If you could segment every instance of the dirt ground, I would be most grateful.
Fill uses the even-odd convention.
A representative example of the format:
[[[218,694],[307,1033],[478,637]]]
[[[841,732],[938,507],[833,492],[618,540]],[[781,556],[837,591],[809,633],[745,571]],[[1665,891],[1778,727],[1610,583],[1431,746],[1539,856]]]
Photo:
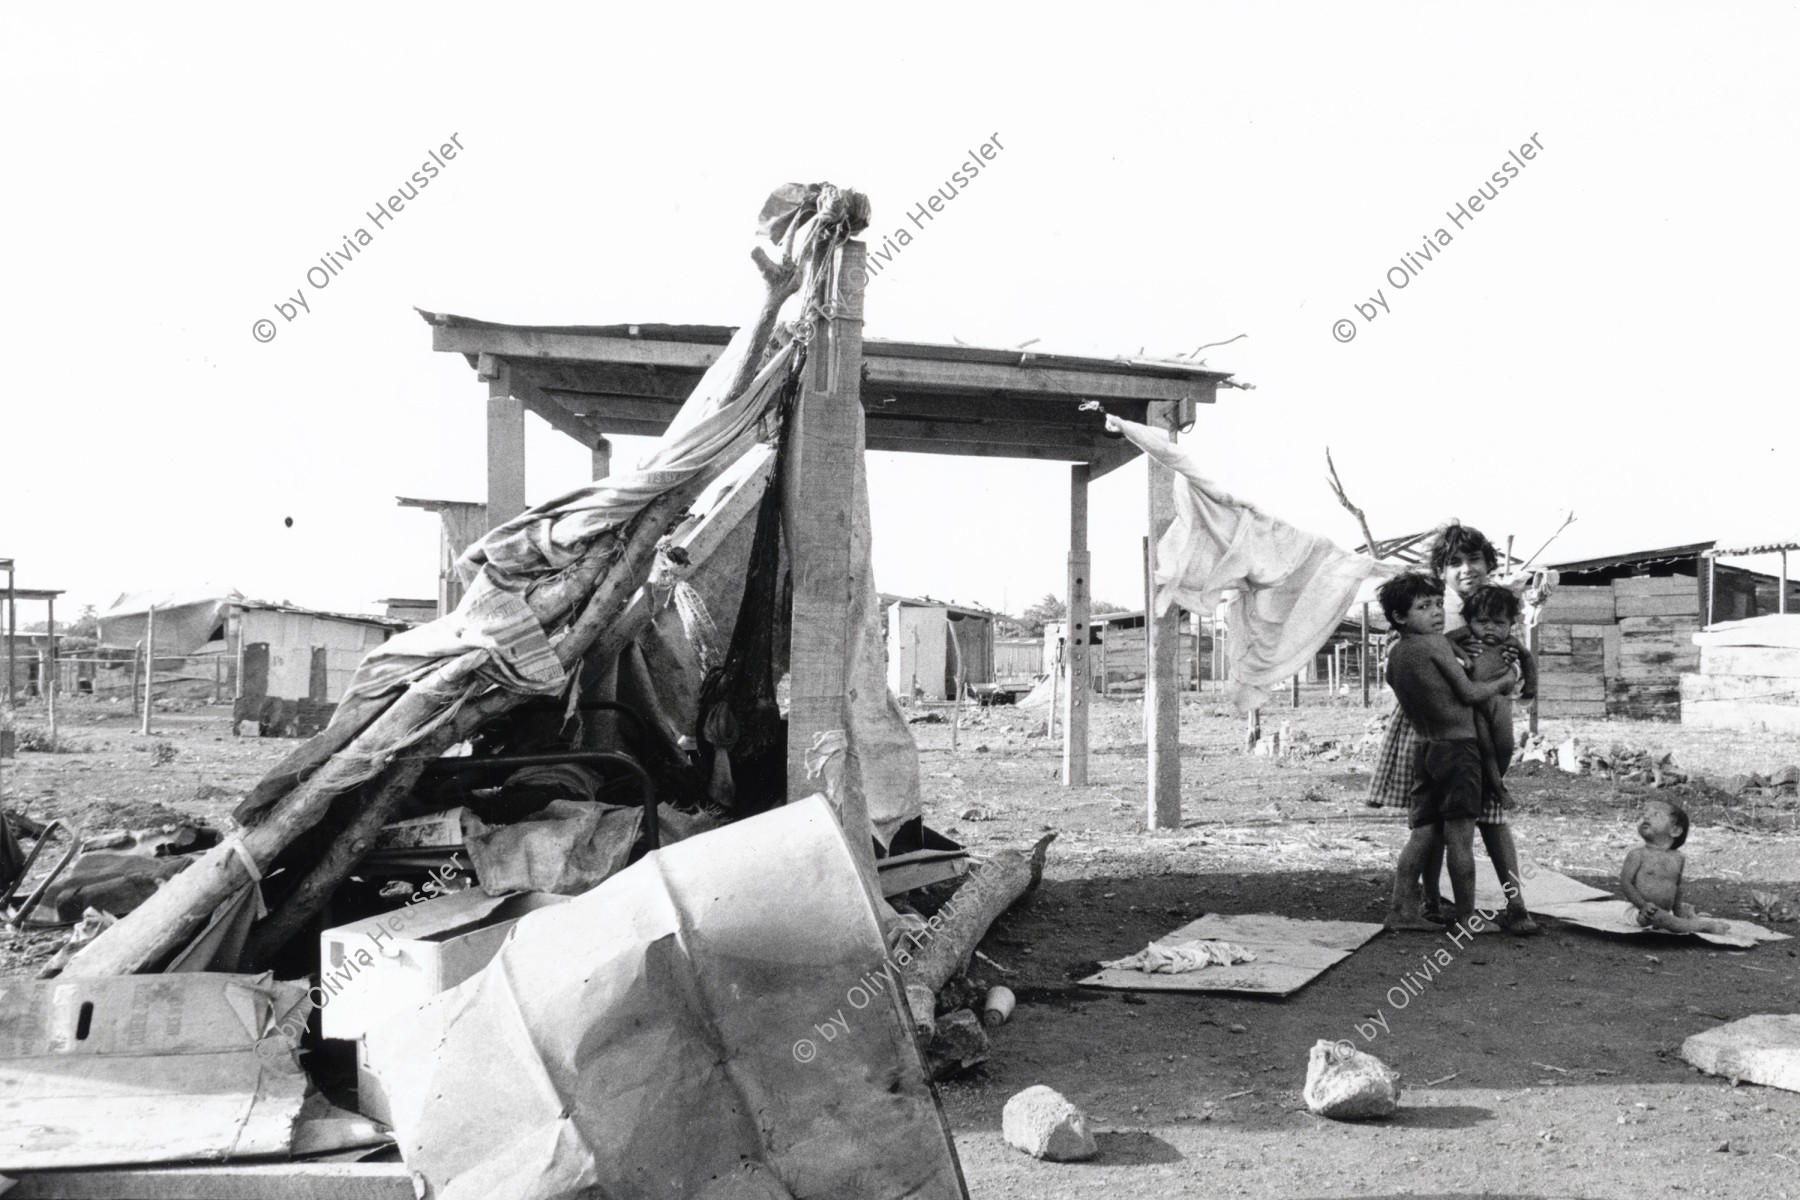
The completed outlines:
[[[1484,937],[1461,947],[1438,935],[1381,935],[1288,1000],[1098,992],[1074,985],[1101,958],[1119,957],[1208,912],[1274,912],[1288,917],[1380,921],[1403,824],[1399,814],[1365,807],[1370,711],[1316,695],[1265,710],[1265,731],[1288,724],[1331,752],[1277,761],[1243,754],[1244,721],[1207,696],[1188,697],[1182,716],[1183,827],[1147,834],[1141,704],[1096,701],[1090,787],[1068,791],[1038,713],[989,709],[951,740],[948,724],[916,724],[929,823],[978,851],[1025,844],[1056,830],[1042,887],[991,930],[974,974],[1013,987],[1021,1000],[1012,1021],[995,1031],[990,1062],[941,1088],[972,1195],[1067,1198],[1116,1195],[1637,1197],[1670,1194],[1800,1198],[1800,1095],[1702,1076],[1678,1058],[1682,1039],[1727,1019],[1800,1010],[1800,941],[1735,952],[1670,937],[1615,939],[1550,923],[1539,938]],[[4,764],[5,804],[40,817],[72,816],[88,833],[187,814],[219,819],[292,741],[231,738],[225,710],[201,705],[159,715],[148,740],[121,707],[92,703],[68,707],[60,730],[75,752],[26,752]],[[1716,915],[1750,918],[1751,891],[1773,891],[1800,909],[1800,811],[1794,799],[1735,800],[1702,788],[1680,792],[1696,822],[1688,847],[1691,898]],[[1634,841],[1635,808],[1651,790],[1531,765],[1516,774],[1517,836],[1527,858],[1604,887]],[[1341,1125],[1310,1116],[1299,1095],[1313,1042],[1358,1037],[1354,1027],[1384,1012],[1389,1026],[1364,1046],[1404,1074],[1403,1112],[1381,1124]],[[1673,752],[1676,768],[1719,777],[1800,763],[1800,738],[1709,733],[1655,722],[1544,722],[1549,737]],[[999,1133],[1002,1105],[1022,1087],[1052,1085],[1085,1109],[1102,1151],[1090,1164],[1041,1164],[1005,1147]],[[1455,959],[1400,1011],[1387,994],[1441,944]],[[54,940],[7,933],[0,970],[18,973],[50,954]]]

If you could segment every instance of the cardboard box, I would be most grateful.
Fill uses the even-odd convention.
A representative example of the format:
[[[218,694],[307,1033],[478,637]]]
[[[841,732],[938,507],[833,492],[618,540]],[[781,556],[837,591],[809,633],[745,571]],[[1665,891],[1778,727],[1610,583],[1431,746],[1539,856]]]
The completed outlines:
[[[384,914],[324,931],[321,935],[321,980],[312,998],[320,1004],[322,1037],[358,1039],[374,1024],[394,1014],[414,1008],[472,976],[488,963],[520,918],[537,909],[566,902],[568,897],[544,893],[522,893],[493,898],[476,888],[410,904]]]
[[[54,1169],[288,1155],[309,1083],[293,1052],[309,1011],[304,985],[274,982],[268,975],[180,973],[48,980],[8,979],[0,990],[0,1170],[9,1174]]]

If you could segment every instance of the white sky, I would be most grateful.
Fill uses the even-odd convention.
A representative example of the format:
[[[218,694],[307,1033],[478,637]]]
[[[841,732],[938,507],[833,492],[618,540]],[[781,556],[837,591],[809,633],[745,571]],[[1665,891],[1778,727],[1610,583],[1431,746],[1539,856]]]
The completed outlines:
[[[1716,538],[1787,539],[1800,534],[1791,371],[1800,244],[1793,215],[1800,109],[1794,5],[1351,4],[1163,7],[763,6],[647,12],[426,5],[237,7],[11,6],[0,20],[0,121],[6,151],[6,397],[0,429],[0,555],[19,560],[21,586],[67,588],[69,612],[129,590],[215,580],[261,597],[346,610],[433,592],[438,519],[393,497],[484,498],[484,388],[459,356],[436,354],[414,307],[527,323],[744,322],[759,291],[747,254],[762,197],[783,180],[831,180],[872,196],[876,244],[982,140],[997,134],[1005,150],[869,288],[867,335],[1091,353],[1171,355],[1243,332],[1248,338],[1202,356],[1257,388],[1222,392],[1192,436],[1224,486],[1348,546],[1359,538],[1322,479],[1326,444],[1379,537],[1461,517],[1529,553],[1573,509],[1551,560]],[[1060,463],[871,455],[877,577],[882,589],[1018,609],[1063,585],[1068,471]],[[1140,462],[1095,485],[1092,539],[1098,597],[1136,603],[1146,483]],[[453,132],[467,149],[322,292],[302,277]],[[535,503],[587,478],[587,454],[531,417],[529,496]],[[1443,216],[1535,133],[1544,152],[1463,231]],[[1440,226],[1455,239],[1399,294],[1383,273]],[[302,288],[313,307],[290,324],[271,306]],[[1352,310],[1380,287],[1392,309],[1366,324]],[[1332,340],[1341,318],[1357,320],[1353,344]],[[266,316],[279,330],[266,346],[250,330]]]

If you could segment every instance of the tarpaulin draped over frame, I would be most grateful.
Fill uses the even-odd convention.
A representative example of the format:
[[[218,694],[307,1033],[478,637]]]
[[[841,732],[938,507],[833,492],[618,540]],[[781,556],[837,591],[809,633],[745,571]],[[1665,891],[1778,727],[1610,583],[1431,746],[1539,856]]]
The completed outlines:
[[[1347,552],[1323,537],[1302,531],[1228,494],[1207,479],[1191,456],[1163,431],[1112,417],[1130,441],[1174,473],[1175,520],[1157,543],[1153,572],[1155,613],[1161,617],[1175,602],[1192,611],[1210,612],[1224,592],[1235,593],[1227,612],[1230,697],[1242,712],[1266,702],[1269,689],[1301,671],[1328,639],[1366,582],[1395,575],[1405,568]]]
[[[752,349],[747,329],[740,332],[704,376],[659,443],[636,469],[566,493],[502,524],[466,552],[459,566],[471,583],[454,612],[400,634],[371,652],[359,667],[326,730],[298,748],[264,778],[235,813],[240,822],[252,823],[302,780],[350,744],[401,692],[448,665],[437,721],[447,718],[476,688],[492,684],[522,694],[557,694],[568,679],[553,652],[549,635],[525,601],[528,591],[591,553],[606,553],[602,542],[665,491],[730,464],[726,456],[768,411],[787,375],[793,345],[775,353],[737,400],[721,394]],[[367,761],[352,784],[374,777],[397,754],[432,728],[427,724],[386,749],[386,758]]]
[[[585,895],[526,917],[484,971],[421,1008],[369,1032],[368,1059],[384,1085],[404,1158],[436,1200],[542,1200],[580,1196],[631,1198],[934,1200],[966,1196],[949,1134],[929,1089],[864,884],[826,802],[813,798],[658,851]]]

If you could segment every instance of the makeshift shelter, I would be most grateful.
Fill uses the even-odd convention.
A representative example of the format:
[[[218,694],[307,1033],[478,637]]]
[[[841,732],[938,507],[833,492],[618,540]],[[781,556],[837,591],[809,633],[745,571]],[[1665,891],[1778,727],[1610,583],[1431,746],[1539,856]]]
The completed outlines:
[[[1071,461],[1069,605],[1079,629],[1088,612],[1087,490],[1089,482],[1137,456],[1136,446],[1106,434],[1093,402],[1118,415],[1173,431],[1191,427],[1198,405],[1214,402],[1218,388],[1237,386],[1228,374],[1185,363],[1136,359],[1101,359],[861,338],[864,246],[852,241],[843,248],[830,354],[814,358],[818,372],[799,417],[800,454],[788,487],[805,502],[792,507],[793,714],[788,733],[790,795],[803,792],[806,747],[838,724],[830,715],[844,694],[846,555],[843,518],[862,449]],[[686,325],[518,326],[440,313],[421,313],[433,329],[433,349],[462,354],[487,387],[488,515],[493,521],[524,508],[524,417],[529,411],[598,453],[609,434],[659,435],[734,335],[728,327]],[[1151,622],[1147,700],[1151,711],[1150,798],[1157,825],[1179,823],[1177,616],[1170,614]],[[1076,786],[1087,783],[1087,693],[1064,687],[1064,782]],[[1158,538],[1174,518],[1169,474],[1153,463],[1148,488],[1149,533]],[[1089,673],[1086,637],[1069,648],[1064,669],[1077,679]]]
[[[16,584],[14,559],[0,557],[0,570],[5,570],[4,608],[0,610],[0,618],[4,619],[4,662],[5,676],[4,699],[9,707],[14,704],[20,692],[32,679],[57,677],[56,652],[58,641],[55,618],[55,599],[64,593],[61,589],[21,589]],[[46,605],[47,621],[44,647],[26,647],[25,662],[21,661],[17,606],[20,600],[42,602]]]
[[[411,627],[412,622],[388,616],[328,612],[291,605],[241,600],[231,603],[225,640],[235,664],[237,682],[233,714],[235,722],[257,721],[264,733],[307,736],[325,727],[364,658],[396,633]]]
[[[1614,716],[1676,720],[1682,711],[1682,677],[1701,667],[1694,634],[1719,621],[1744,619],[1778,610],[1785,589],[1789,608],[1800,610],[1800,592],[1786,579],[1719,562],[1720,557],[1759,554],[1761,549],[1702,542],[1550,564],[1559,577],[1544,605],[1539,625],[1540,714],[1555,717]]]
[[[990,691],[995,681],[995,614],[981,609],[921,599],[882,596],[887,605],[887,684],[898,698],[937,702],[956,699],[959,682],[969,690]]]

